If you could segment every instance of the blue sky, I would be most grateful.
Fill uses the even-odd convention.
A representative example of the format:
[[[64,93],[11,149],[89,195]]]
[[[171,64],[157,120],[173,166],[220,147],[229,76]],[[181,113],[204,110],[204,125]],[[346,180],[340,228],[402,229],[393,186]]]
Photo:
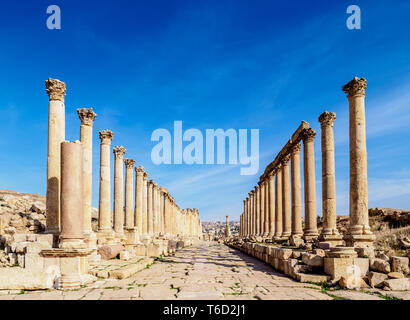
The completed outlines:
[[[66,110],[66,140],[79,140],[79,120],[75,110],[80,107],[93,107],[98,116],[94,124],[93,159],[93,206],[98,207],[99,130],[110,129],[114,132],[113,146],[122,144],[127,150],[126,155],[145,167],[149,177],[168,189],[181,207],[197,207],[203,220],[222,220],[226,214],[237,220],[243,209],[243,200],[257,182],[266,165],[272,161],[302,120],[308,121],[320,136],[319,114],[326,110],[336,112],[335,132],[337,205],[338,214],[348,214],[348,102],[340,87],[356,76],[368,78],[366,102],[369,191],[369,207],[410,208],[410,151],[408,139],[410,131],[410,43],[408,35],[410,3],[405,1],[272,1],[70,1],[3,1],[0,6],[0,106],[2,113],[0,120],[0,189],[45,194],[46,178],[48,96],[43,81],[52,76],[67,83]],[[174,120],[183,120],[183,129],[198,128],[204,133],[206,129],[260,129],[260,161],[258,175],[240,176],[239,165],[153,165],[150,155],[155,143],[149,138],[156,128],[165,128],[172,132]],[[348,30],[346,26],[346,8],[352,4],[360,5],[362,13],[362,30]],[[52,4],[60,5],[62,15],[62,30],[46,29],[46,8]],[[318,215],[321,215],[321,173],[320,138],[315,143]]]

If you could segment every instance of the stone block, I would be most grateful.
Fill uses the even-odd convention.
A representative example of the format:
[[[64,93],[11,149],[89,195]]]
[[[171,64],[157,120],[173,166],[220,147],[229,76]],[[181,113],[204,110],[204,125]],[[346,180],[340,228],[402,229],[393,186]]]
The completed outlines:
[[[23,242],[27,241],[27,235],[25,234],[14,234],[13,237],[14,242],[19,243],[19,242]]]
[[[324,257],[320,255],[316,254],[307,253],[303,253],[302,256],[302,260],[306,265],[314,267],[322,267],[324,264]]]
[[[27,241],[31,242],[35,242],[36,240],[36,235],[34,234],[27,234],[26,237]]]
[[[303,283],[312,282],[326,282],[329,280],[329,276],[323,275],[308,274],[300,273],[296,273],[296,275],[295,276],[298,281]]]
[[[18,267],[12,268],[0,268],[0,290],[36,290],[49,289],[53,287],[54,282],[58,275],[58,269],[54,268],[49,268],[45,270],[33,270],[25,269]]]
[[[26,253],[25,256],[24,261],[25,259],[25,268],[31,270],[42,270],[44,267],[44,258],[38,253]]]
[[[113,258],[119,255],[121,251],[125,250],[124,249],[124,246],[121,244],[115,244],[111,245],[105,245],[101,246],[98,250],[98,252],[103,260],[108,260]]]
[[[348,267],[354,264],[354,258],[329,258],[325,257],[324,260],[324,272],[329,275],[332,280],[334,280],[338,281],[342,276],[347,277],[348,271]]]
[[[389,262],[379,258],[374,258],[376,259],[372,259],[370,263],[370,269],[373,271],[384,273],[388,273],[392,271],[391,270]]]
[[[41,243],[35,242],[30,242],[32,243],[28,243],[25,250],[26,250],[26,253],[40,253],[43,248],[42,247]]]
[[[70,274],[78,274],[78,276],[81,272],[81,264],[80,257],[76,256],[72,257],[60,257],[60,266],[61,274],[67,275]]]
[[[302,254],[302,253],[301,251],[293,250],[292,254],[292,258],[297,259],[301,258]]]
[[[313,250],[313,253],[322,257],[325,257],[325,251],[323,249],[317,248]]]
[[[393,291],[401,291],[410,290],[410,279],[408,278],[403,278],[399,279],[395,279],[385,280],[384,282],[384,286]]]
[[[292,255],[292,250],[290,249],[285,249],[281,248],[278,253],[278,258],[284,260],[285,260],[289,259]]]
[[[26,248],[28,244],[31,244],[31,242],[26,241],[22,241],[24,242],[15,243],[15,247],[14,252],[19,253],[24,253],[26,252]]]
[[[391,279],[399,279],[404,278],[404,275],[400,272],[391,272],[387,274],[388,278]]]
[[[124,250],[120,252],[120,260],[128,261],[130,258],[130,252],[126,250]]]
[[[135,246],[135,252],[136,256],[146,256],[147,254],[146,246],[142,244],[139,244]]]
[[[365,248],[355,248],[355,250],[360,258],[366,258],[374,259],[375,257],[375,253],[373,248],[367,247],[363,247]]]
[[[400,272],[404,274],[405,275],[409,274],[409,258],[407,257],[403,257],[393,256],[392,259],[392,271],[395,272]]]
[[[109,277],[109,272],[106,270],[101,270],[97,272],[96,275],[97,277],[106,279],[107,278]]]
[[[147,264],[151,264],[153,262],[153,258],[147,258],[137,263],[128,265],[122,268],[117,269],[109,272],[109,276],[110,278],[119,279],[124,279],[129,277],[133,275],[139,271],[145,268]]]
[[[25,255],[23,254],[17,254],[17,262],[20,267],[25,268]]]
[[[361,276],[362,277],[366,276],[369,270],[369,259],[367,258],[354,258],[354,265],[360,268]]]
[[[370,271],[367,277],[369,282],[369,285],[374,288],[379,288],[383,287],[384,283],[384,279],[385,281],[387,278],[385,274],[376,272]]]

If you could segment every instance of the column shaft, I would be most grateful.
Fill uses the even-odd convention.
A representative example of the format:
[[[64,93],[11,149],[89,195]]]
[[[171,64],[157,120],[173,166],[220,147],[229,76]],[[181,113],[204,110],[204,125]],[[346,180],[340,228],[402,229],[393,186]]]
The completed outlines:
[[[292,189],[292,236],[303,236],[302,223],[302,212],[301,189],[301,179],[300,158],[300,154],[301,146],[299,142],[292,148],[291,155],[291,177],[292,181],[291,185]]]

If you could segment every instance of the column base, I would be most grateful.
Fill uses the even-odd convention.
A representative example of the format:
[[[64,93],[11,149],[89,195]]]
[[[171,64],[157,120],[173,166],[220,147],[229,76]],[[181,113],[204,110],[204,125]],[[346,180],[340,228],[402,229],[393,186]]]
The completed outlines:
[[[319,234],[318,234],[317,230],[312,230],[314,231],[308,231],[304,232],[303,239],[306,241],[312,241],[318,238]]]
[[[115,234],[113,230],[111,229],[101,229],[96,233],[97,239],[97,243],[100,244],[114,244],[116,243],[115,238]]]
[[[59,248],[64,249],[86,249],[86,244],[83,239],[60,239],[59,246]]]
[[[359,235],[353,234],[349,234],[342,237],[345,241],[347,246],[359,248],[373,247],[376,236],[373,234],[365,234]]]
[[[84,231],[84,241],[85,243],[87,248],[92,249],[97,249],[97,238],[96,234],[92,231]]]
[[[138,233],[137,232],[137,227],[125,227],[125,241],[124,239],[125,244],[130,245],[136,244],[140,243],[140,238]]]
[[[334,247],[338,245],[343,245],[343,236],[339,234],[324,234],[322,233],[318,238],[319,241],[329,243],[330,248],[331,247]]]
[[[303,244],[304,244],[303,235],[301,234],[292,234],[290,238],[290,245],[293,246],[299,247],[300,246]]]

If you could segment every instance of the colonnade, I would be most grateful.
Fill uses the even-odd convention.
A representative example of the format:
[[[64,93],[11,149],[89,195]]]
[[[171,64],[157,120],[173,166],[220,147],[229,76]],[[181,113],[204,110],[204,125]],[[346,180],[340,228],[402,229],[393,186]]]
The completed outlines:
[[[372,245],[375,237],[370,230],[368,214],[367,177],[367,165],[364,100],[367,83],[366,79],[356,77],[342,88],[347,94],[349,105],[350,173],[350,196],[349,205],[350,227],[348,234],[343,238],[337,229],[336,222],[336,200],[335,177],[334,134],[333,129],[336,113],[326,111],[320,115],[319,120],[321,127],[322,183],[323,228],[319,236],[317,225],[314,144],[316,132],[307,122],[303,121],[273,161],[266,168],[257,185],[248,193],[248,197],[244,201],[244,210],[240,218],[240,236],[248,238],[261,238],[266,241],[284,241],[289,240],[294,243],[299,243],[298,239],[309,241],[316,239],[328,243],[333,246],[342,244],[344,240],[347,245],[364,247]],[[302,206],[300,152],[303,144],[304,209],[304,228],[302,228]]]
[[[111,185],[111,145],[115,134],[110,130],[99,131],[100,147],[98,228],[96,233],[92,231],[92,157],[93,123],[97,116],[91,108],[84,108],[76,110],[81,121],[80,132],[80,140],[72,143],[65,142],[65,102],[66,84],[56,79],[47,79],[46,84],[46,90],[49,96],[49,117],[47,175],[47,190],[46,205],[47,219],[46,232],[54,234],[60,240],[67,238],[66,234],[72,234],[88,243],[88,247],[94,247],[98,243],[124,242],[128,244],[139,244],[140,240],[155,239],[178,239],[182,237],[201,238],[202,229],[198,209],[181,209],[166,188],[159,186],[154,180],[148,180],[148,174],[141,165],[133,167],[137,161],[124,157],[126,150],[123,146],[115,146],[112,150],[114,157],[114,183]],[[74,195],[71,200],[62,201],[62,186],[66,186],[67,195]],[[66,164],[65,171],[65,185],[62,185],[61,170],[64,160]],[[66,206],[75,207],[76,213],[71,209]],[[66,214],[62,217],[61,212],[62,208]],[[81,156],[81,163],[75,160]],[[73,220],[81,218],[81,223]],[[62,159],[62,155],[66,154],[66,159]],[[110,193],[113,186],[113,197]],[[113,212],[110,211],[113,202]],[[73,191],[73,185],[77,190]]]

